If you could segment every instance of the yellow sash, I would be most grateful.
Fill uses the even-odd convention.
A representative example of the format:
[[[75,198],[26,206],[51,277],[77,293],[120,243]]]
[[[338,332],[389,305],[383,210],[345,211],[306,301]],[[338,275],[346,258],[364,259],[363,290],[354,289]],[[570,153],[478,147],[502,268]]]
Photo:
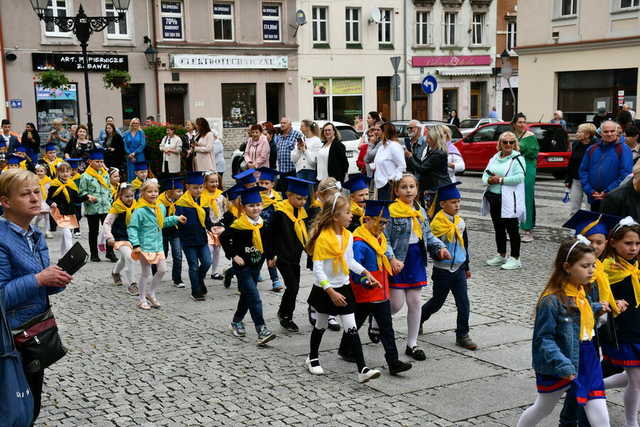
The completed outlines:
[[[58,187],[51,196],[54,197],[62,192],[64,195],[68,203],[71,201],[68,189],[71,189],[78,192],[78,188],[73,180],[69,180],[65,183],[63,183],[57,178],[52,180],[49,187]]]
[[[273,194],[269,195],[268,195],[266,191],[262,191],[261,194],[263,209],[266,209],[273,205],[277,205],[278,203],[283,201],[283,197],[282,196],[279,192],[274,191],[270,192]]]
[[[130,222],[133,211],[136,207],[136,203],[134,200],[131,206],[127,207],[122,200],[118,198],[112,205],[111,210],[110,208],[109,214],[117,214],[126,213],[125,217],[125,221],[128,226]]]
[[[106,189],[111,190],[108,176],[108,172],[102,167],[100,171],[96,171],[93,167],[87,167],[84,173],[94,178]]]
[[[111,191],[112,195],[112,198],[115,200],[117,196],[117,193],[119,189],[119,187],[118,185],[110,184]]]
[[[363,224],[364,214],[364,209],[354,201],[351,201],[351,213],[356,216],[360,217],[360,222],[361,226]]]
[[[234,203],[230,203],[229,206],[229,212],[236,218],[238,218],[240,215],[240,208],[236,205]]]
[[[392,274],[390,263],[385,253],[387,249],[387,241],[385,236],[382,232],[379,238],[377,238],[363,225],[356,228],[353,234],[354,238],[360,238],[372,248],[376,252],[378,269],[380,271],[385,270],[388,274]]]
[[[191,208],[195,208],[200,223],[203,228],[206,228],[205,224],[206,214],[203,204],[205,202],[204,197],[200,197],[200,204],[197,204],[194,200],[190,192],[186,191],[175,203],[176,206]]]
[[[45,175],[44,174],[43,178],[39,179],[39,184],[41,192],[42,200],[46,201],[48,193],[47,189],[46,184],[52,182],[51,178]]]
[[[137,176],[131,183],[131,184],[135,191],[136,190],[140,189],[143,183]]]
[[[155,215],[157,224],[161,230],[164,226],[164,215],[162,211],[160,203],[156,201],[155,205],[150,203],[143,198],[140,198],[135,205],[135,209],[144,208],[142,207],[147,207],[153,211]]]
[[[593,337],[595,321],[592,308],[586,296],[584,288],[581,285],[579,288],[572,284],[565,284],[564,289],[565,295],[575,298],[576,304],[580,314],[580,341],[588,341]]]
[[[61,159],[57,157],[56,158],[56,159],[52,161],[49,161],[45,156],[44,160],[48,167],[51,176],[56,176],[57,172],[56,166],[63,161]]]
[[[413,208],[414,207],[405,203],[399,199],[396,199],[393,203],[389,205],[389,209],[391,217],[398,218],[412,218],[412,226],[413,232],[417,235],[418,239],[423,239],[422,224],[425,219],[421,212]]]
[[[638,261],[632,264],[620,257],[613,257],[603,260],[604,270],[609,279],[610,284],[614,285],[631,276],[631,282],[633,287],[635,298],[636,308],[640,306],[640,271],[638,268]]]
[[[593,280],[596,284],[598,288],[599,298],[601,302],[608,302],[614,315],[618,316],[619,312],[616,301],[611,290],[609,279],[605,271],[604,264],[600,260],[596,259],[594,272],[593,275]]]
[[[232,223],[231,227],[240,230],[248,230],[252,231],[252,241],[253,245],[258,251],[262,253],[264,252],[260,231],[263,225],[262,221],[254,225],[244,213]]]
[[[157,200],[164,205],[167,211],[167,216],[171,216],[175,215],[175,201],[170,201],[166,194],[166,192],[164,192],[159,195]]]
[[[70,179],[70,180],[74,182],[78,181],[81,177],[81,175],[80,174],[76,172]]]
[[[454,222],[451,222],[448,215],[441,209],[435,216],[431,222],[431,229],[435,237],[440,237],[444,235],[447,241],[453,243],[456,238],[460,246],[464,246],[463,234],[458,227],[462,220],[457,214],[454,218]]]
[[[316,198],[316,199],[313,200],[311,204],[311,207],[318,208],[322,208],[322,204],[320,200]]]
[[[202,203],[209,207],[214,213],[217,218],[220,218],[220,210],[218,205],[217,200],[222,193],[222,189],[216,188],[215,192],[210,192],[204,189],[202,193],[201,198],[206,199],[200,203]]]
[[[281,211],[291,220],[294,225],[294,230],[298,239],[304,248],[308,241],[308,234],[306,225],[304,221],[308,216],[304,208],[298,208],[298,217],[294,216],[294,209],[288,199],[281,202],[276,205],[276,210]]]
[[[344,275],[348,275],[348,269],[347,262],[345,258],[347,248],[351,234],[351,233],[343,227],[341,234],[342,235],[341,244],[339,243],[338,238],[332,226],[330,226],[323,229],[320,233],[314,245],[313,261],[333,260],[333,270],[334,274],[338,274],[340,267]]]

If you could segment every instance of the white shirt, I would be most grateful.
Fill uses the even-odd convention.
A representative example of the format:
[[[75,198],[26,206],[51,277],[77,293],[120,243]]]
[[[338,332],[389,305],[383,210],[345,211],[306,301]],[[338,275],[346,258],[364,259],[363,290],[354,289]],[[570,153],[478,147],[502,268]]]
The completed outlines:
[[[316,135],[305,139],[305,145],[306,149],[303,151],[298,150],[298,146],[296,143],[291,153],[291,158],[295,165],[296,172],[305,169],[315,170],[317,163],[317,155],[322,146],[321,140]]]
[[[316,280],[314,285],[319,287],[319,283],[325,280],[329,281],[328,287],[338,288],[344,285],[349,285],[349,275],[343,273],[342,269],[340,268],[337,273],[334,273],[334,264],[332,259],[329,260],[313,261],[313,270]],[[344,255],[349,270],[357,274],[361,274],[366,269],[355,260],[353,253],[353,236],[351,235]],[[338,245],[342,246],[342,235],[337,235],[338,241]]]
[[[390,180],[399,180],[406,169],[406,163],[403,148],[401,144],[395,141],[387,141],[384,143],[379,143],[373,164],[374,174],[374,181],[377,189],[384,187]]]
[[[331,144],[326,144],[320,148],[317,153],[317,164],[316,168],[317,172],[317,180],[319,181],[328,177],[328,160]]]

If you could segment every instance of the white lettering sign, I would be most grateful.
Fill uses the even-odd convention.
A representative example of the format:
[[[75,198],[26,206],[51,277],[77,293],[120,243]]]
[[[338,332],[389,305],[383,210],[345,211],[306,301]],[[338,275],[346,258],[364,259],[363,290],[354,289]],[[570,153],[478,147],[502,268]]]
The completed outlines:
[[[176,69],[288,69],[288,56],[252,56],[230,55],[183,54],[173,54],[171,57],[171,68]]]

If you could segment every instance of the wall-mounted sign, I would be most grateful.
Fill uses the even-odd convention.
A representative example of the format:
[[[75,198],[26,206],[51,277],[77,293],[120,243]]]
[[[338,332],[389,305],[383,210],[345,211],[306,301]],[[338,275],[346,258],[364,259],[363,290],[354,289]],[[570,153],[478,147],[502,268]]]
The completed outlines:
[[[23,100],[21,99],[10,99],[8,102],[10,108],[15,109],[21,109],[23,104]]]
[[[182,39],[182,18],[174,17],[162,17],[162,23],[163,39]]]
[[[288,69],[288,56],[259,56],[237,55],[219,55],[197,54],[172,54],[170,57],[171,68],[176,69]]]
[[[280,6],[275,4],[271,5],[266,5],[266,4],[262,6],[262,13],[263,19],[262,23],[263,29],[263,40],[268,41],[280,41]]]
[[[70,71],[84,71],[84,60],[83,56],[79,54],[37,53],[32,53],[32,59],[33,71],[45,71],[49,70]],[[114,69],[128,71],[128,57],[125,55],[97,55],[93,54],[88,56],[88,71],[93,72],[106,72]]]
[[[413,67],[443,67],[468,66],[491,65],[492,60],[490,55],[462,55],[460,56],[414,56],[411,60]]]

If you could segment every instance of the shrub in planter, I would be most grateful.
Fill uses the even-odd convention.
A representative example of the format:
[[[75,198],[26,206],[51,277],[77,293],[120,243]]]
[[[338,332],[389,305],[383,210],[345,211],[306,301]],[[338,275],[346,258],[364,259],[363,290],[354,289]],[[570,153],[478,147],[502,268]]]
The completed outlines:
[[[42,87],[50,89],[57,89],[64,86],[68,85],[69,81],[66,76],[62,72],[55,70],[49,70],[43,72],[39,74],[40,84]]]
[[[131,76],[127,71],[117,70],[110,70],[103,76],[103,80],[105,84],[105,88],[110,89],[120,89],[128,86],[128,85],[131,80]]]

